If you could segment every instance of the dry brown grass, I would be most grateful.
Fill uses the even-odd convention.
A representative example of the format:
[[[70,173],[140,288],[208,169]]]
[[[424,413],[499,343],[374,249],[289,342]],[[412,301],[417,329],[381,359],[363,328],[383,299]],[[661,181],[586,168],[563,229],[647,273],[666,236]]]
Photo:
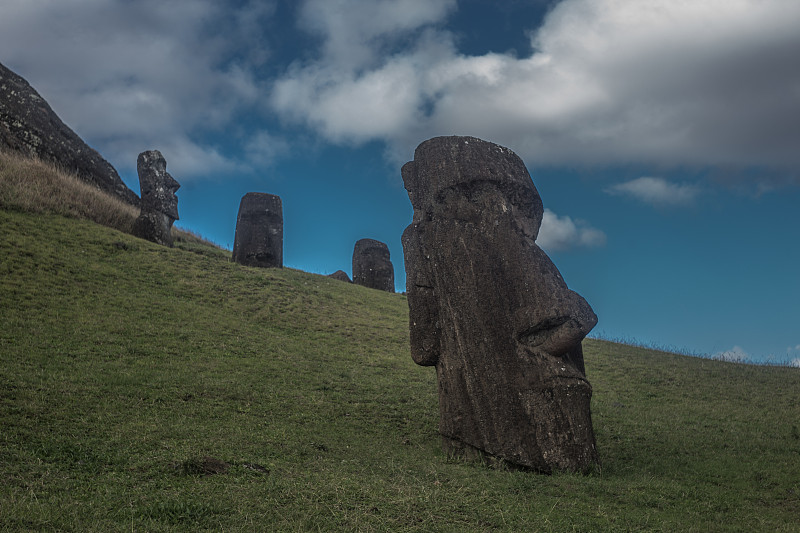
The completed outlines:
[[[90,220],[102,225],[114,228],[125,233],[131,233],[134,220],[139,216],[139,209],[97,188],[53,164],[13,152],[0,151],[0,208],[25,212],[57,214],[73,218]],[[217,246],[191,231],[173,228],[173,238],[180,242],[200,243]]]

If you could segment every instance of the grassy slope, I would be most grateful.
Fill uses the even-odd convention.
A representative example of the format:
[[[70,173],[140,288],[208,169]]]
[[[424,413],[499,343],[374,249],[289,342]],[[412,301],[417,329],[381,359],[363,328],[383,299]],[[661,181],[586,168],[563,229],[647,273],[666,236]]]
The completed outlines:
[[[796,530],[800,503],[800,369],[745,366],[673,355],[600,341],[585,342],[587,372],[594,387],[593,413],[603,468],[591,475],[541,475],[504,471],[448,459],[438,449],[435,372],[412,364],[408,351],[406,298],[288,269],[262,270],[231,264],[220,250],[195,243],[170,250],[93,223],[54,215],[0,211],[0,530],[299,530],[541,531],[588,530]],[[227,473],[199,476],[205,455],[230,463]]]

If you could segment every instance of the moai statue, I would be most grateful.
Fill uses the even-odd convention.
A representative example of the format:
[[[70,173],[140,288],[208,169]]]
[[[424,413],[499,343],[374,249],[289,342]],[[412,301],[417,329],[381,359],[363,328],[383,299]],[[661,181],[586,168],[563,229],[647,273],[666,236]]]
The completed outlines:
[[[355,243],[352,262],[353,283],[375,289],[394,292],[394,275],[393,266],[390,260],[390,254],[387,244],[371,239],[361,239]]]
[[[402,167],[402,177],[414,210],[413,220],[403,233],[412,356],[417,364],[436,367],[439,393],[440,431],[446,452],[457,455],[496,457],[512,465],[543,472],[556,470],[585,471],[598,460],[590,412],[591,387],[585,376],[581,341],[598,321],[590,306],[580,295],[568,289],[557,268],[535,243],[543,215],[542,201],[521,159],[509,149],[473,137],[437,137],[418,145],[413,160]]]
[[[166,171],[166,161],[158,149],[140,153],[137,159],[137,169],[139,177],[141,202],[141,212],[139,216],[134,222],[132,230],[134,235],[162,245],[171,246],[173,242],[171,232],[174,221],[179,219],[177,207],[178,200],[175,194],[181,185]]]
[[[283,265],[283,226],[282,203],[279,196],[265,193],[249,192],[241,200],[237,220],[233,252],[233,261],[243,265],[268,268],[275,267],[280,269]]]

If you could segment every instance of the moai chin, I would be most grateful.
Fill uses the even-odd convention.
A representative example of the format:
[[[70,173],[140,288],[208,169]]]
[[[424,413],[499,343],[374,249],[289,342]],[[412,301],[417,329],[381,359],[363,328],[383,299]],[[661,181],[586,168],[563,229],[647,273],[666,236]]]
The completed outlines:
[[[402,177],[414,210],[413,220],[403,234],[412,357],[417,364],[436,367],[439,391],[440,431],[446,452],[470,456],[487,454],[518,466],[542,472],[557,470],[584,471],[598,461],[590,412],[591,387],[585,375],[581,341],[598,321],[590,306],[580,295],[568,289],[555,265],[535,243],[543,215],[542,201],[521,159],[507,148],[472,137],[437,137],[418,145],[413,160],[402,167]]]
[[[179,219],[177,207],[178,201],[176,191],[180,188],[180,184],[166,171],[166,161],[161,153],[157,149],[140,153],[137,159],[137,171],[139,176],[141,203],[141,212],[138,218],[134,221],[133,230],[133,235],[170,247],[173,243],[171,229],[174,221]]]
[[[241,200],[237,219],[233,252],[233,261],[242,265],[269,268],[281,268],[283,264],[283,225],[282,204],[280,196],[265,193],[251,192],[244,195]]]
[[[390,292],[394,292],[394,275],[393,266],[390,260],[390,253],[388,247],[385,243],[372,239],[361,239],[355,243],[352,262],[353,283],[371,288]]]

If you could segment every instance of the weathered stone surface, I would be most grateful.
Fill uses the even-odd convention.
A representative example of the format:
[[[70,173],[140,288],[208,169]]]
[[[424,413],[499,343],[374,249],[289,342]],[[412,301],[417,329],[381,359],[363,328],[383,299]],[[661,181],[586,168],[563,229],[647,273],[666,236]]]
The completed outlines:
[[[150,212],[141,212],[134,222],[132,229],[132,234],[143,239],[162,245],[171,247],[173,243],[171,232],[171,228],[174,221],[164,214],[159,212],[152,211]]]
[[[340,281],[346,281],[344,282],[352,283],[351,279],[350,278],[347,274],[347,273],[341,270],[337,270],[337,271],[327,276]]]
[[[139,197],[125,185],[114,168],[96,151],[90,147],[59,118],[44,99],[21,77],[0,63],[0,149],[8,149],[16,151],[54,163],[66,170],[75,172],[80,178],[109,193],[135,206],[139,206]]]
[[[543,215],[542,201],[521,159],[505,147],[470,137],[439,137],[423,142],[416,150],[414,160],[402,166],[402,176],[414,210],[413,222],[403,232],[412,356],[417,364],[436,367],[439,387],[440,431],[446,451],[454,453],[480,453],[504,459],[508,463],[543,472],[559,469],[583,471],[598,460],[590,413],[591,386],[585,377],[581,341],[598,320],[586,301],[568,288],[554,264],[535,243]]]
[[[137,169],[139,177],[141,197],[141,213],[134,223],[133,228],[133,235],[167,246],[172,246],[171,228],[175,220],[179,219],[177,207],[178,201],[175,193],[180,187],[179,183],[166,171],[166,161],[158,149],[140,153],[137,159]]]
[[[355,243],[352,261],[353,283],[375,289],[394,292],[394,275],[393,266],[390,260],[390,253],[387,244],[373,239],[361,239]]]
[[[283,227],[282,204],[280,196],[264,193],[251,192],[246,194],[241,201],[237,219],[235,238],[233,250],[233,261],[248,266],[271,268],[275,267],[279,268],[283,266]]]

